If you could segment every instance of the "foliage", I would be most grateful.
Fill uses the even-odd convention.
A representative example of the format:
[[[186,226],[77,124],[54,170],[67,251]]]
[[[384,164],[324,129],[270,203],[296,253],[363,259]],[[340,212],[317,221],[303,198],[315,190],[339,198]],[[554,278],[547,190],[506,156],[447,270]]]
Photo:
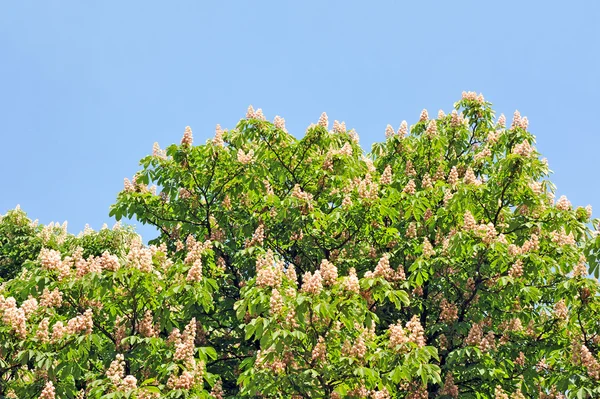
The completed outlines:
[[[122,254],[127,242],[134,236],[133,228],[128,227],[109,229],[105,226],[99,231],[88,235],[92,231],[87,225],[83,233],[76,236],[67,233],[67,221],[62,224],[54,223],[44,226],[39,225],[37,220],[32,222],[18,205],[16,209],[8,211],[5,215],[0,215],[0,281],[14,278],[21,270],[26,261],[34,260],[38,258],[40,251],[43,247],[69,252],[79,247],[84,248],[84,257],[99,256],[105,251],[115,254]]]
[[[11,279],[17,275],[25,261],[35,259],[38,255],[42,245],[41,240],[36,236],[37,226],[29,220],[21,209],[19,207],[8,212],[0,217],[0,281]]]
[[[204,379],[214,383],[212,376],[203,372],[204,364],[217,356],[213,349],[202,345],[202,320],[194,318],[199,308],[209,310],[213,307],[211,294],[216,288],[215,280],[210,277],[212,251],[202,244],[197,247],[193,257],[200,262],[204,259],[204,277],[197,266],[167,258],[165,247],[142,247],[140,239],[117,227],[114,231],[86,232],[85,237],[76,238],[53,232],[51,241],[92,243],[88,248],[77,247],[70,253],[44,248],[36,262],[27,261],[20,277],[5,284],[2,290],[14,295],[9,297],[0,296],[3,323],[0,328],[1,340],[0,394],[22,397],[37,397],[50,380],[58,397],[73,397],[86,393],[87,397],[128,397],[135,393],[139,398],[162,397],[180,397],[184,391],[204,398],[209,394],[204,391]],[[84,256],[85,252],[97,250],[93,244],[106,242],[107,235],[118,235],[129,238],[123,242],[123,252],[119,257],[106,251],[99,255]]]
[[[452,113],[431,119],[425,110],[413,127],[403,123],[397,132],[388,125],[385,142],[375,144],[369,157],[363,155],[356,133],[337,121],[330,131],[326,114],[298,140],[288,133],[280,116],[272,124],[254,109],[229,132],[217,127],[214,139],[194,147],[191,129],[186,129],[181,144],[155,150],[141,161],[142,169],[129,181],[110,212],[118,219],[129,217],[156,226],[161,232],[147,251],[153,252],[153,273],[139,271],[129,255],[143,248],[133,239],[111,248],[123,265],[116,273],[101,266],[97,272],[80,274],[73,254],[77,247],[63,250],[63,263],[70,265],[66,276],[43,267],[43,259],[27,263],[26,272],[4,288],[19,303],[40,295],[45,285],[54,283],[74,304],[53,315],[52,321],[82,314],[85,300],[95,300],[93,330],[81,339],[89,344],[72,347],[83,379],[64,379],[53,369],[67,363],[66,351],[38,344],[29,332],[23,344],[17,344],[9,322],[0,331],[13,360],[30,366],[30,377],[20,380],[4,377],[16,389],[39,391],[47,379],[68,395],[83,389],[89,398],[119,393],[105,375],[121,344],[136,348],[125,354],[129,374],[142,381],[144,371],[156,379],[146,382],[167,397],[178,394],[202,398],[214,384],[212,397],[411,398],[551,398],[600,396],[600,340],[598,280],[587,275],[596,272],[600,241],[591,227],[591,208],[574,208],[564,196],[555,202],[547,164],[536,151],[526,120],[516,112],[510,127],[502,115],[496,120],[490,103],[473,93],[464,93]],[[174,326],[181,328],[195,317],[203,342],[194,349],[197,364],[206,362],[205,382],[197,381],[196,391],[170,390],[167,378],[177,364],[167,339]],[[157,337],[149,338],[132,326],[126,340],[114,340],[120,314],[135,326],[146,309],[150,309]],[[53,354],[47,374],[34,374],[39,365],[30,361],[29,350]],[[205,275],[192,285],[181,276],[193,275],[204,264]],[[26,320],[34,325],[46,314],[39,310]],[[105,243],[86,253],[98,257]],[[143,397],[139,388],[126,394]],[[139,367],[149,360],[148,371]]]

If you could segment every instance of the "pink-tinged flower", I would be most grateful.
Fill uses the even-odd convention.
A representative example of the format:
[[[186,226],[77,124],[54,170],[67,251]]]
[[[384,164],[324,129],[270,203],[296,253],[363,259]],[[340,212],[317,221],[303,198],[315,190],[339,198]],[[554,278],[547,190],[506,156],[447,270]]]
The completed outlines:
[[[577,341],[574,341],[572,351],[572,360],[575,365],[579,365],[585,367],[587,370],[588,376],[596,380],[600,380],[600,362],[596,359],[591,351],[587,347],[587,346]]]
[[[139,333],[143,336],[149,338],[159,336],[154,326],[154,323],[152,313],[150,310],[147,310],[144,315],[144,316],[139,324],[138,329]]]
[[[39,397],[39,399],[55,399],[55,389],[52,382],[49,380],[46,384]]]
[[[161,149],[158,142],[155,142],[153,145],[153,156],[160,159],[166,159],[166,151]]]
[[[513,115],[513,120],[511,125],[511,129],[513,129],[517,127],[520,127],[521,123],[521,116],[519,111],[517,110],[516,109]]]
[[[342,201],[342,208],[346,210],[352,207],[353,203],[351,198],[349,195],[345,195]]]
[[[564,196],[564,195],[560,197],[556,204],[556,208],[559,210],[563,211],[567,211],[571,209],[572,206],[570,201],[568,200],[566,196]]]
[[[423,177],[422,182],[421,180],[421,185],[423,189],[428,189],[433,187],[433,183],[431,178],[429,174],[427,172]]]
[[[371,174],[366,174],[364,179],[361,179],[358,183],[358,187],[357,189],[359,197],[365,200],[374,200],[378,198],[378,193],[379,189],[377,183],[373,182]]]
[[[387,280],[392,280],[394,275],[394,271],[391,267],[389,262],[390,254],[386,252],[380,259],[373,272],[373,277],[379,277],[383,278]]]
[[[346,125],[345,122],[340,122],[336,120],[334,122],[333,128],[333,132],[336,133],[343,133],[347,131]]]
[[[477,95],[475,92],[468,91],[470,92],[463,91],[462,94],[462,99],[465,100],[473,101],[476,99]]]
[[[322,127],[327,128],[328,126],[328,117],[326,113],[324,112],[323,112],[320,117],[318,121],[318,125]]]
[[[404,188],[403,191],[404,192],[408,194],[413,195],[416,193],[416,185],[413,179],[411,179]]]
[[[352,156],[353,152],[353,149],[350,143],[346,142],[342,147],[342,148],[338,150],[333,152],[333,154],[336,154],[344,156]]]
[[[98,260],[101,267],[101,269],[111,271],[116,271],[120,268],[120,264],[119,259],[116,255],[111,255],[108,251],[104,251],[101,256]]]
[[[264,121],[265,119],[263,112],[261,108],[260,108],[256,110],[255,115],[255,119],[259,120]]]
[[[395,133],[393,128],[392,126],[388,124],[386,127],[385,131],[385,135],[386,139],[391,137],[394,136]]]
[[[42,248],[39,255],[39,259],[41,264],[44,269],[49,270],[57,270],[61,269],[61,256],[60,252],[52,249]]]
[[[359,141],[359,136],[357,132],[353,129],[347,132],[347,133],[349,137],[354,143],[358,143]]]
[[[438,111],[438,119],[440,119],[440,120],[444,118],[445,118],[446,115],[445,114],[443,110],[441,109],[439,110]]]
[[[453,166],[449,174],[447,183],[452,186],[456,185],[458,181],[459,175],[456,166]]]
[[[423,256],[426,258],[430,258],[430,257],[435,255],[435,252],[430,242],[427,237],[425,237],[423,243],[422,252],[423,250]]]
[[[312,274],[308,272],[303,275],[303,283],[300,289],[304,292],[316,295],[320,294],[323,288],[321,272],[318,270]]]
[[[408,126],[406,121],[404,120],[403,120],[396,134],[402,138],[405,137],[408,133]]]
[[[297,276],[295,268],[293,265],[288,265],[285,273],[288,280],[290,282],[295,285],[297,284]]]
[[[444,297],[440,304],[440,321],[448,323],[452,323],[458,319],[458,309],[456,305],[447,301]]]
[[[498,119],[497,124],[499,127],[504,128],[506,125],[506,118],[504,114],[501,114]]]
[[[463,216],[463,228],[468,231],[471,231],[476,229],[477,227],[477,223],[474,217],[471,212],[467,210]]]
[[[392,183],[392,170],[390,165],[387,165],[382,174],[380,180],[380,184],[384,185],[388,185]]]
[[[255,117],[255,113],[254,109],[252,105],[249,105],[246,115],[246,119],[254,119]]]
[[[391,396],[388,390],[384,387],[380,390],[372,390],[370,394],[370,398],[375,399],[389,399],[392,397]]]
[[[182,335],[181,336],[181,341],[175,345],[175,352],[173,358],[177,361],[189,361],[194,358],[195,346],[194,344],[196,335],[196,319],[192,318],[190,322],[186,326]]]
[[[405,350],[404,345],[410,341],[400,321],[396,324],[392,324],[389,328],[389,347],[397,352],[401,352]]]
[[[515,154],[519,155],[523,157],[529,157],[534,151],[534,149],[527,140],[526,140],[521,143],[517,144],[516,144],[512,150],[512,153]]]
[[[521,351],[520,350],[519,354],[515,360],[514,363],[522,367],[524,367],[526,360],[524,353]]]
[[[139,270],[146,273],[153,271],[152,254],[150,249],[143,247],[140,239],[135,239],[131,244],[129,252],[127,256],[128,265],[131,267]]]
[[[338,275],[337,267],[332,263],[325,259],[323,259],[320,265],[320,270],[323,280],[323,284],[326,286],[331,286],[336,282]]]
[[[477,186],[481,185],[481,182],[475,175],[473,170],[470,166],[465,173],[464,177],[463,182],[468,185],[473,185]]]
[[[420,122],[425,121],[427,121],[429,118],[427,109],[423,109],[421,112],[419,120]]]
[[[67,332],[67,329],[66,329],[61,321],[57,321],[53,326],[52,333],[51,342],[55,343],[59,341],[64,337]]]
[[[586,259],[584,255],[582,253],[578,262],[574,268],[573,271],[573,276],[576,277],[583,277],[587,276],[588,273],[586,265]]]
[[[314,347],[312,353],[312,360],[315,361],[320,362],[324,362],[326,359],[326,353],[327,355],[325,339],[321,336],[319,336],[317,343]]]
[[[554,316],[558,319],[562,320],[566,320],[566,319],[568,315],[568,309],[567,307],[564,299],[559,300],[554,306]]]
[[[360,386],[360,387],[353,388],[352,390],[348,391],[347,395],[350,397],[367,398],[369,394],[369,391],[364,386]]]
[[[27,320],[38,308],[38,303],[37,299],[36,299],[30,295],[27,300],[26,300],[21,304],[21,308]]]
[[[463,122],[463,115],[458,113],[456,110],[452,110],[451,115],[451,119],[450,123],[452,127],[456,127],[460,126]]]
[[[258,246],[262,246],[265,238],[264,224],[261,223],[256,229],[252,237],[247,243],[246,247]]]
[[[127,375],[123,380],[120,388],[124,391],[128,391],[133,390],[137,388],[137,380],[134,376],[130,375]]]
[[[410,321],[406,323],[406,327],[408,334],[408,341],[415,343],[419,347],[424,347],[426,344],[424,333],[424,330],[421,324],[417,315],[413,315]]]
[[[415,222],[411,222],[408,227],[406,231],[405,236],[408,238],[416,238],[417,236],[417,229],[416,224]]]
[[[112,361],[106,373],[107,378],[111,381],[114,386],[119,386],[121,382],[124,377],[125,369],[125,365],[124,356],[121,354],[117,354],[115,360]]]
[[[279,116],[275,116],[274,121],[274,126],[278,129],[283,130],[281,131],[287,132],[287,131],[285,127],[285,119]]]
[[[281,286],[283,275],[283,263],[275,260],[273,253],[270,249],[267,253],[259,257],[256,261],[256,285],[259,287],[267,287],[276,288]]]
[[[477,228],[478,235],[481,237],[483,242],[488,245],[495,241],[497,237],[497,232],[493,223],[489,222],[491,223],[485,224],[480,224]]]
[[[184,146],[191,146],[193,143],[193,136],[192,131],[190,126],[187,126],[185,129],[183,137],[181,141],[181,145]]]
[[[309,210],[313,210],[313,205],[312,203],[313,197],[312,193],[307,192],[303,191],[300,185],[296,184],[292,190],[291,195],[293,197],[305,202]]]
[[[186,277],[186,281],[193,282],[198,282],[201,280],[202,276],[202,263],[201,259],[196,259],[193,264],[191,268],[189,269]]]
[[[449,372],[448,371],[445,378],[444,385],[440,393],[442,395],[451,396],[449,397],[455,398],[455,399],[459,397],[459,390],[458,386],[454,383],[454,379],[451,373]]]
[[[283,298],[280,293],[277,289],[273,289],[271,294],[270,301],[270,311],[271,315],[279,315],[283,307]]]
[[[93,315],[91,309],[87,309],[82,315],[79,315],[67,321],[67,334],[75,334],[82,333],[88,335],[92,333],[93,327]]]
[[[356,272],[355,268],[351,268],[350,267],[348,276],[344,279],[344,288],[347,292],[348,291],[356,293],[359,293],[360,289],[359,280],[356,274]]]
[[[207,240],[203,242],[196,241],[196,239],[191,235],[189,235],[186,240],[186,244],[188,252],[183,262],[188,265],[193,265],[196,260],[201,259],[202,255],[206,251],[212,247],[212,244],[210,240]]]
[[[432,138],[436,136],[437,134],[437,125],[435,120],[430,120],[427,126],[426,131],[426,135],[428,138]]]
[[[477,161],[481,161],[491,156],[492,154],[491,150],[486,146],[487,147],[483,147],[483,149],[475,155],[474,159]]]
[[[49,342],[50,338],[49,333],[49,320],[48,318],[44,318],[39,324],[36,333],[36,337],[41,343],[45,343]]]
[[[27,332],[26,319],[25,311],[21,308],[18,308],[16,302],[15,298],[11,297],[5,298],[0,294],[0,311],[2,311],[2,319],[3,323],[11,327],[11,331],[21,338],[25,338]]]
[[[474,323],[471,328],[467,337],[465,341],[466,344],[472,346],[477,346],[482,352],[487,352],[496,348],[496,343],[494,333],[491,331],[484,335],[482,329],[483,323]]]
[[[529,183],[529,187],[532,191],[534,194],[538,195],[542,194],[543,190],[543,187],[541,182],[537,182],[533,181],[534,182]]]
[[[509,398],[508,394],[505,393],[501,386],[496,386],[494,394],[494,399],[509,399]]]
[[[217,380],[213,386],[210,395],[215,399],[223,399],[224,397],[224,393],[222,388],[222,384],[221,380]]]
[[[523,264],[522,260],[518,259],[510,268],[508,273],[510,277],[514,278],[518,278],[522,276],[523,274],[524,269],[523,268]]]
[[[254,155],[254,151],[251,149],[246,153],[240,148],[237,153],[237,161],[245,165],[249,164],[253,162]]]
[[[215,135],[213,141],[214,144],[220,147],[223,147],[224,145],[223,134],[223,130],[220,125],[221,124],[217,124],[215,130]]]

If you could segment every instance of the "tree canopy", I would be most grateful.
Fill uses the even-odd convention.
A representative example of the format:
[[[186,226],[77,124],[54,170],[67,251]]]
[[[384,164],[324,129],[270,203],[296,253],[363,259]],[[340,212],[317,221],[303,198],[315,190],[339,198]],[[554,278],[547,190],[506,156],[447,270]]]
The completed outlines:
[[[412,127],[403,121],[397,131],[388,124],[384,139],[366,155],[358,143],[358,134],[336,120],[331,130],[325,113],[299,139],[288,133],[280,116],[271,123],[251,107],[233,130],[222,130],[218,124],[213,140],[194,146],[191,128],[186,128],[181,142],[163,150],[155,143],[153,154],[141,159],[141,168],[124,186],[109,214],[119,220],[125,217],[156,226],[160,233],[147,247],[130,229],[120,227],[72,236],[57,226],[34,226],[21,210],[10,211],[0,222],[4,278],[10,278],[0,290],[0,394],[11,397],[195,398],[252,397],[279,398],[591,398],[600,396],[600,299],[598,291],[598,238],[590,207],[574,207],[565,196],[555,200],[548,164],[538,153],[526,118],[515,112],[510,126],[481,95],[465,92],[451,113],[431,118],[425,109]]]

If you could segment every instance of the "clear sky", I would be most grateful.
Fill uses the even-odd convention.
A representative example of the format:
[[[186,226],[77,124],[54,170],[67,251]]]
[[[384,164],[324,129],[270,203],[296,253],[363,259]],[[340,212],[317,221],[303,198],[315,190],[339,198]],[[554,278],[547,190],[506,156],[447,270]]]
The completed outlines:
[[[105,222],[113,224],[107,213],[126,177],[131,177],[138,169],[138,159],[150,153],[155,140],[163,147],[180,140],[185,126],[191,125],[197,144],[213,136],[215,123],[231,129],[250,104],[262,108],[268,118],[283,115],[289,131],[298,135],[324,111],[358,131],[364,149],[383,138],[387,123],[397,127],[403,119],[415,123],[423,107],[435,115],[440,108],[448,112],[463,90],[482,92],[510,121],[515,108],[528,117],[542,154],[548,158],[560,194],[566,194],[574,205],[593,204],[595,217],[600,215],[600,188],[598,184],[600,80],[600,2],[596,1],[289,1],[31,1],[22,0],[0,2],[0,214],[20,204],[30,217],[44,222],[69,220],[69,230],[75,234],[88,223],[97,230]],[[151,238],[151,230],[140,228],[145,239]]]

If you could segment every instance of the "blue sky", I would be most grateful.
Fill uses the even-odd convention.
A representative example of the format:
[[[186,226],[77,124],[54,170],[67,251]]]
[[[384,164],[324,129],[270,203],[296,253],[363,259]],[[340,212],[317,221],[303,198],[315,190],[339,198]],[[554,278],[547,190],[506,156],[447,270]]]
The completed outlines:
[[[528,118],[540,150],[549,160],[560,195],[565,193],[575,205],[592,204],[598,217],[600,202],[597,167],[600,130],[597,120],[600,103],[600,3],[596,1],[545,2],[419,1],[301,1],[210,2],[194,1],[17,1],[0,3],[0,214],[18,205],[43,223],[68,220],[70,231],[76,233],[87,223],[97,229],[105,222],[113,224],[107,213],[124,181],[138,170],[138,159],[150,153],[155,140],[164,146],[179,141],[186,125],[192,126],[197,144],[212,136],[216,122],[231,129],[250,103],[263,109],[267,117],[284,116],[289,130],[298,135],[324,111],[359,131],[364,149],[383,138],[387,123],[397,127],[403,119],[414,124],[422,108],[450,110],[464,89],[480,92],[510,119],[515,108]],[[139,228],[145,239],[151,238],[151,229]]]

